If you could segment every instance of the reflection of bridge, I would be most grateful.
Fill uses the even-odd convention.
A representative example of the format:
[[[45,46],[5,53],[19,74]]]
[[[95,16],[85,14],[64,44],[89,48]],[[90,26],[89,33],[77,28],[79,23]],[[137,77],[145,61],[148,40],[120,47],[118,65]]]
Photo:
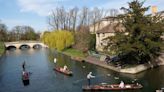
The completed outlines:
[[[5,47],[8,48],[13,47],[17,49],[19,49],[23,46],[27,46],[31,48],[34,48],[36,46],[46,47],[47,49],[47,45],[43,44],[42,42],[36,41],[20,41],[16,42],[5,42]]]

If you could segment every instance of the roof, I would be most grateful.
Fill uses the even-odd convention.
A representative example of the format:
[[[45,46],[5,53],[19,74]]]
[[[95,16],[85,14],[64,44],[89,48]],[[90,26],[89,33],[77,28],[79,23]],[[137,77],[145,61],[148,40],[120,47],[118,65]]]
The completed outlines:
[[[114,23],[112,23],[108,25],[101,29],[96,32],[99,33],[113,33],[117,31],[123,31],[125,29],[122,24]]]
[[[163,14],[164,12],[164,11],[161,11],[156,13],[160,14]]]

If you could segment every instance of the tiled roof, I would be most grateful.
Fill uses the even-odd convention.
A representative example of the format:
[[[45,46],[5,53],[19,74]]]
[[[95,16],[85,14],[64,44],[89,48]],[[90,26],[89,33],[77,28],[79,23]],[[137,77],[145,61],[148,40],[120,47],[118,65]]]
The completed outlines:
[[[96,32],[99,33],[113,33],[117,31],[123,31],[124,29],[123,25],[116,23],[112,23],[108,25],[101,29]]]

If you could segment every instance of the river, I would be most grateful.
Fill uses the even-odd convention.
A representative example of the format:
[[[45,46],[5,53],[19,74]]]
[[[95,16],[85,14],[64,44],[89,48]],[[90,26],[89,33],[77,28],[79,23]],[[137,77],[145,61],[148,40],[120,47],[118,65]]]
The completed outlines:
[[[143,89],[131,91],[121,91],[124,92],[155,92],[155,90],[164,87],[164,66],[159,67],[154,69],[151,69],[141,73],[133,75],[127,74],[118,73],[107,69],[86,63],[77,62],[70,59],[70,57],[56,52],[52,52],[47,49],[41,48],[43,49],[37,50],[33,49],[25,50],[16,50],[6,51],[6,52],[0,60],[0,92],[82,92],[82,85],[86,85],[87,83],[86,76],[91,70],[96,77],[96,78],[92,79],[92,84],[109,83],[109,84],[118,83],[122,80],[126,83],[131,83],[134,79],[138,79],[136,81],[140,83],[144,86]],[[26,64],[26,68],[30,73],[31,71],[30,80],[30,85],[26,86],[24,86],[21,79],[22,69],[22,64],[25,60]],[[73,71],[73,75],[72,77],[64,75],[54,71],[53,68],[54,66],[62,66],[62,68],[65,64]],[[53,58],[56,57],[57,59],[57,64],[55,65],[53,62]],[[112,91],[105,91],[108,92],[114,92]],[[106,76],[109,75],[110,73],[110,76]],[[115,91],[118,92],[120,91]]]

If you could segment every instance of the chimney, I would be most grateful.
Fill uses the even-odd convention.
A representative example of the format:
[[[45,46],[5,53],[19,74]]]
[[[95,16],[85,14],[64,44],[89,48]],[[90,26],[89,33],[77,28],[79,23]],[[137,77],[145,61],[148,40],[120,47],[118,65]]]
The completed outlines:
[[[157,13],[157,6],[153,6],[151,7],[152,13],[153,15]]]

